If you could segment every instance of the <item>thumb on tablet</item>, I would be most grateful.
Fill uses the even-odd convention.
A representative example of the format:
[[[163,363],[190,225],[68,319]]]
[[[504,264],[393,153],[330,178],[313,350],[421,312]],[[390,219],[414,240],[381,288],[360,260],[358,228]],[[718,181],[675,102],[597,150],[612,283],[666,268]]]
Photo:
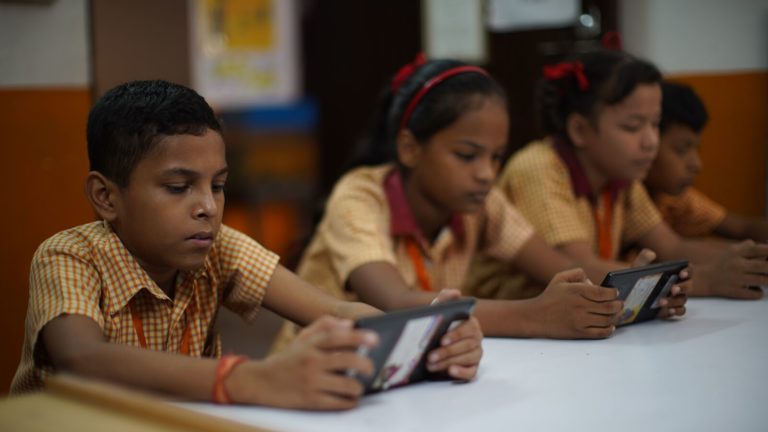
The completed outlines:
[[[582,268],[574,268],[572,269],[566,270],[559,272],[553,276],[550,283],[563,282],[578,282],[587,283],[591,284],[585,272]]]
[[[438,294],[436,298],[430,303],[433,304],[440,303],[442,302],[459,299],[461,296],[461,292],[456,289],[442,289]]]
[[[638,254],[632,263],[632,267],[640,267],[648,265],[652,263],[656,259],[656,255],[654,251],[647,248],[643,248]]]

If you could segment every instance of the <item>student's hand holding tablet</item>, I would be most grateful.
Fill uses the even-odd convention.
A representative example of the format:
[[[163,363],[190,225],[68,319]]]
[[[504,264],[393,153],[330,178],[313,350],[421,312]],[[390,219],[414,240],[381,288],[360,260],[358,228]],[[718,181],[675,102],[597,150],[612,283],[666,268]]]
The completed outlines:
[[[622,309],[622,302],[618,297],[618,290],[611,290],[592,284],[583,269],[576,268],[557,273],[552,279],[544,291],[536,297],[528,300],[534,304],[535,319],[531,320],[532,325],[538,324],[542,327],[532,332],[550,338],[575,339],[596,339],[609,337],[614,333],[616,316]]]
[[[467,319],[456,324],[441,338],[439,347],[428,353],[426,366],[428,371],[435,373],[444,371],[452,378],[462,380],[472,380],[476,375],[482,354],[481,344],[483,335],[479,322],[473,315]],[[455,300],[461,297],[460,291],[453,289],[442,289],[432,304]]]
[[[671,287],[667,295],[659,300],[659,304],[660,308],[656,317],[663,319],[672,318],[682,316],[686,313],[686,306],[688,294],[692,289],[693,284],[690,278],[690,267],[687,267],[678,273],[676,280]]]
[[[618,289],[618,296],[623,302],[623,310],[617,315],[616,325],[626,325],[659,317],[663,318],[685,314],[684,305],[687,299],[688,279],[688,261],[674,261],[625,269],[609,272],[606,276],[601,285],[613,289]]]
[[[373,361],[357,352],[359,347],[375,348],[379,341],[375,332],[354,329],[352,321],[323,316],[302,330],[285,350],[262,361],[252,361],[235,368],[225,384],[234,403],[245,403],[278,407],[320,410],[337,410],[354,408],[365,390],[359,381],[343,371],[352,371],[359,376],[370,376],[374,371]]]
[[[657,314],[657,318],[670,318],[684,315],[686,311],[685,304],[687,301],[687,294],[692,288],[692,283],[690,279],[690,270],[687,266],[685,269],[681,270],[666,296],[659,300],[659,304],[660,308]],[[656,258],[655,252],[647,248],[643,248],[634,259],[632,265],[634,269],[651,265]]]

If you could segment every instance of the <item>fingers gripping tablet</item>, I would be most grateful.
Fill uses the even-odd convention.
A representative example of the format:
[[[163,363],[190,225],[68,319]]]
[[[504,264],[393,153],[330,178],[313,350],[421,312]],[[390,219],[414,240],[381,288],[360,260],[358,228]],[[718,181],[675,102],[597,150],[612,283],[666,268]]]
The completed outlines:
[[[456,322],[466,320],[471,314],[475,303],[475,299],[460,299],[422,307],[393,312],[388,314],[364,318],[357,321],[355,327],[375,331],[379,336],[379,344],[374,348],[361,348],[358,353],[370,357],[374,364],[374,374],[366,377],[354,375],[364,385],[366,393],[372,393],[426,379],[431,375],[426,369],[426,354],[438,346],[441,338]]]
[[[625,325],[654,318],[660,306],[659,301],[668,295],[671,288],[679,279],[679,273],[688,266],[688,261],[678,261],[668,262],[610,272],[606,276],[601,285],[607,287],[613,287],[619,289],[619,298],[624,301],[624,308],[619,315],[618,325]]]

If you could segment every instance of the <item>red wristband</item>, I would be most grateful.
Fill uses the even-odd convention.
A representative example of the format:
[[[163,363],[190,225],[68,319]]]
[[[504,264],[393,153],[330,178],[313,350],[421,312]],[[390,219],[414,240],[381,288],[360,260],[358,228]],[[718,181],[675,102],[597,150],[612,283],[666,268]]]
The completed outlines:
[[[216,373],[214,385],[212,391],[212,402],[219,404],[230,404],[232,401],[225,387],[225,379],[229,376],[236,366],[248,360],[246,356],[226,355],[219,359],[216,369]]]

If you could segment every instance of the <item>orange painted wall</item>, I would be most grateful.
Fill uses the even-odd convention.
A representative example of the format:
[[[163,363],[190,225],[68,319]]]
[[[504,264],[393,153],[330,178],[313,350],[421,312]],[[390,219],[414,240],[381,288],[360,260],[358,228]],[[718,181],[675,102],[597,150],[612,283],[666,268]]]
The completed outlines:
[[[27,301],[29,264],[36,248],[44,239],[61,230],[93,219],[93,214],[83,194],[83,183],[88,167],[85,140],[85,125],[91,102],[89,89],[60,90],[56,89],[32,90],[16,90],[0,89],[0,140],[3,153],[0,170],[5,197],[0,214],[0,223],[5,232],[0,250],[0,273],[3,277],[2,287],[4,300],[0,302],[0,326],[3,332],[3,354],[0,358],[0,394],[6,393],[19,360],[23,338]]]
[[[750,73],[672,76],[668,78],[693,86],[706,105],[711,118],[703,132],[700,152],[704,169],[694,185],[734,213],[753,216],[763,216],[766,208],[766,162],[768,143],[768,72],[761,71]]]

